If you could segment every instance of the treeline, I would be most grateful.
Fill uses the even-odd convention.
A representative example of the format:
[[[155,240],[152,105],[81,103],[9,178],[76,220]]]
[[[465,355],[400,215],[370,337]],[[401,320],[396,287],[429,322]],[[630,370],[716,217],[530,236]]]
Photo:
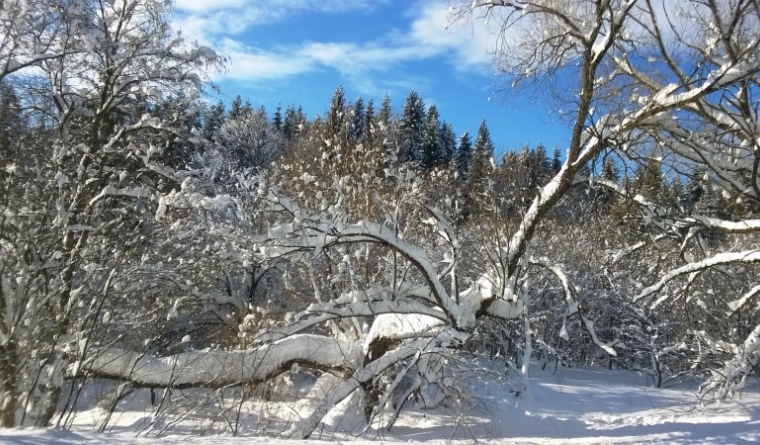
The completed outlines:
[[[487,191],[505,196],[508,201],[524,204],[561,168],[563,155],[559,147],[554,147],[550,156],[545,146],[510,148],[497,155],[486,121],[482,121],[474,138],[468,130],[457,137],[451,124],[442,119],[435,104],[427,108],[414,90],[408,96],[400,114],[393,111],[391,97],[384,97],[377,111],[372,98],[366,103],[360,96],[352,104],[346,100],[343,88],[339,86],[335,92],[326,113],[309,120],[301,106],[289,105],[284,112],[279,104],[271,116],[263,106],[255,108],[238,95],[227,110],[221,101],[196,116],[193,126],[201,131],[207,145],[212,144],[229,153],[230,158],[241,169],[270,169],[274,161],[282,158],[300,158],[299,147],[330,141],[328,157],[332,160],[354,150],[363,151],[375,157],[373,161],[378,169],[405,164],[422,173],[436,169],[450,170],[459,185],[459,194],[483,194],[486,184],[493,183]],[[705,166],[685,164],[679,168],[663,171],[661,157],[653,150],[634,161],[613,156],[597,159],[582,172],[584,177],[596,177],[614,182],[632,197],[639,195],[673,212],[702,214],[722,218],[738,218],[754,208],[750,202],[724,192],[711,181]],[[586,197],[591,205],[610,212],[624,213],[626,209],[613,209],[612,204],[627,206],[616,192],[600,189]]]

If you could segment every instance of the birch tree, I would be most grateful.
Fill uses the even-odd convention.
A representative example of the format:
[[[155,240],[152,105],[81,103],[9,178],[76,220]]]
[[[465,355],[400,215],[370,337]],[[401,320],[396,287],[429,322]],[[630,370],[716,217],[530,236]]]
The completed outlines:
[[[68,360],[80,361],[91,329],[86,327],[100,316],[101,298],[108,294],[115,274],[127,253],[144,234],[137,234],[158,178],[178,184],[182,180],[160,164],[160,154],[181,133],[173,124],[184,117],[179,113],[154,116],[150,112],[171,96],[193,101],[202,86],[204,70],[220,60],[210,49],[185,45],[178,36],[173,35],[166,20],[168,2],[118,1],[78,1],[46,6],[38,2],[5,2],[2,11],[5,64],[4,75],[25,70],[19,80],[27,107],[36,114],[36,121],[50,126],[48,158],[38,173],[47,195],[25,208],[12,205],[3,215],[3,282],[0,339],[6,352],[20,359],[3,370],[3,423],[8,426],[20,423],[48,424],[61,397],[64,372]],[[128,241],[123,238],[127,224],[135,228]]]

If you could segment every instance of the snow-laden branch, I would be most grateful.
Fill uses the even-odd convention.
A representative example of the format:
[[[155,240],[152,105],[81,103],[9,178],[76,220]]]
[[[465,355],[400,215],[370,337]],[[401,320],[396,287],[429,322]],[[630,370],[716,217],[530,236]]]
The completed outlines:
[[[199,193],[173,190],[170,193],[160,198],[158,208],[155,216],[157,220],[162,219],[168,208],[191,209],[196,209],[214,211],[222,213],[229,208],[236,209],[236,203],[233,197],[226,194],[222,194],[213,196],[206,196]]]
[[[329,320],[356,317],[372,317],[385,314],[394,314],[401,316],[414,314],[429,317],[437,320],[442,323],[449,323],[443,312],[420,301],[406,298],[402,295],[392,299],[388,296],[387,298],[370,301],[357,301],[346,304],[337,304],[333,302],[326,304],[314,304],[298,316],[298,321],[286,326],[275,328],[256,336],[255,341],[267,342],[278,340],[302,331]],[[379,293],[378,295],[387,295],[387,293]]]
[[[667,237],[667,234],[660,234],[648,240],[638,242],[621,250],[613,257],[611,261],[611,266],[617,263],[627,256],[631,254],[645,246],[650,242],[655,243]]]
[[[149,190],[143,187],[129,188],[122,189],[109,185],[102,189],[100,193],[91,199],[88,205],[92,206],[102,199],[108,196],[118,196],[138,198],[146,198],[150,196]]]
[[[739,349],[730,360],[726,362],[722,369],[712,371],[711,376],[700,388],[700,393],[704,395],[712,393],[716,393],[717,398],[724,398],[729,395],[743,390],[745,385],[746,379],[755,369],[760,359],[760,325],[757,325],[747,337]]]
[[[634,298],[634,303],[661,291],[664,286],[673,280],[683,275],[701,271],[712,267],[735,263],[751,263],[760,262],[760,250],[750,250],[739,252],[731,252],[721,253],[697,262],[691,263],[668,272],[656,283],[642,290],[640,294]],[[653,302],[650,309],[654,309],[660,304],[668,298],[668,295]]]
[[[743,296],[736,300],[728,303],[729,310],[729,314],[735,313],[737,311],[743,308],[746,303],[752,298],[760,293],[760,285],[754,287],[744,294]]]
[[[164,357],[157,357],[147,354],[114,348],[97,351],[95,356],[88,359],[84,369],[96,375],[128,381],[138,385],[161,387],[217,387],[245,382],[261,381],[286,370],[294,363],[321,368],[356,369],[361,363],[363,352],[361,343],[345,341],[323,336],[304,334],[289,337],[254,349],[235,351],[207,350],[186,352]]]
[[[485,275],[475,286],[460,293],[457,298],[453,298],[441,280],[444,274],[439,274],[433,262],[424,250],[404,240],[389,227],[379,224],[365,221],[354,224],[342,223],[343,218],[336,217],[328,219],[313,216],[289,200],[270,191],[266,199],[270,204],[270,210],[286,211],[293,219],[289,222],[270,229],[267,245],[263,252],[264,255],[280,255],[307,250],[313,251],[317,253],[326,248],[343,244],[362,243],[373,243],[385,246],[398,253],[413,265],[422,276],[426,285],[426,289],[416,288],[414,297],[429,301],[438,313],[425,313],[446,321],[458,329],[473,329],[478,313],[485,312],[489,315],[513,319],[520,310],[516,305],[505,300],[505,296],[500,294],[500,287],[494,285],[493,280]],[[453,226],[445,222],[442,216],[434,213],[435,217],[441,220],[435,222],[445,240],[455,247],[458,243],[453,234]],[[414,307],[400,307],[403,313],[414,313]],[[357,315],[363,316],[373,310],[371,305]],[[354,299],[360,295],[353,293],[350,298]],[[495,305],[494,300],[503,300]]]
[[[695,227],[733,234],[740,234],[760,232],[760,219],[748,219],[737,221],[731,221],[702,215],[684,216],[673,215],[673,213],[640,195],[635,195],[633,200],[643,212],[647,222],[655,224],[660,228],[667,231],[674,231]],[[630,194],[619,184],[614,181],[601,178],[593,178],[593,184],[602,186],[622,197],[630,198]],[[588,177],[577,175],[575,181],[585,183],[589,181]],[[668,215],[661,219],[657,217]]]
[[[562,285],[564,291],[567,308],[563,319],[566,319],[578,313],[581,320],[581,325],[586,332],[591,336],[593,342],[612,356],[618,356],[613,347],[618,341],[616,340],[610,343],[603,342],[598,337],[595,331],[593,322],[586,317],[581,306],[576,297],[577,291],[567,275],[563,267],[559,265],[551,263],[546,259],[539,259],[531,258],[528,263],[542,267],[549,271],[556,276]],[[563,324],[562,331],[564,340],[568,340],[566,328]]]

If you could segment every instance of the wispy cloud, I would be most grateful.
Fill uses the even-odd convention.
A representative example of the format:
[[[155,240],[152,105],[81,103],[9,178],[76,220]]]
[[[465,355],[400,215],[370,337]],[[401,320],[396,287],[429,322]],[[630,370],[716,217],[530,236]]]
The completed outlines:
[[[176,23],[184,29],[188,25],[192,25],[194,31],[201,31],[206,38],[216,35],[236,35],[255,25],[275,23],[295,13],[304,12],[336,13],[370,9],[390,0],[290,0],[286,1],[280,0],[177,0],[176,7],[179,17]]]
[[[482,20],[476,18],[474,22],[464,22],[456,26],[450,26],[449,8],[439,3],[427,3],[412,12],[416,17],[413,21],[410,28],[410,38],[420,46],[437,48],[457,66],[464,68],[481,67],[490,63],[493,46],[493,37],[487,26],[483,26]]]
[[[229,58],[227,69],[217,80],[233,80],[243,82],[257,82],[279,80],[326,68],[335,70],[363,94],[374,94],[398,86],[408,87],[408,79],[393,79],[384,74],[380,82],[378,75],[399,69],[406,63],[441,57],[458,70],[485,70],[490,60],[488,44],[491,39],[487,31],[477,26],[466,26],[453,30],[446,29],[448,22],[448,9],[442,2],[421,2],[408,9],[409,24],[406,29],[387,33],[364,42],[306,41],[275,47],[261,48],[248,45],[242,41],[240,34],[253,25],[281,20],[287,15],[306,10],[315,10],[326,13],[370,8],[378,2],[369,0],[327,0],[317,1],[293,0],[289,2],[274,0],[261,0],[254,3],[241,0],[217,0],[210,2],[199,0],[178,0],[177,5],[181,13],[176,24],[185,34],[213,47]]]

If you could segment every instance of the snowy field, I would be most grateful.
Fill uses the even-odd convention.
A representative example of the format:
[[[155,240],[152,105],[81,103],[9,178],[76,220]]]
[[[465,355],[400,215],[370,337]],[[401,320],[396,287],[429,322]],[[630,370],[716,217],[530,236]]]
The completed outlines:
[[[471,378],[468,400],[455,407],[450,405],[426,411],[415,408],[404,412],[391,432],[370,430],[360,439],[337,435],[326,426],[322,431],[322,438],[362,444],[371,442],[387,444],[417,442],[434,443],[461,442],[548,444],[582,444],[605,443],[644,444],[666,443],[701,444],[717,443],[726,444],[760,443],[760,383],[754,379],[740,400],[699,405],[695,395],[696,385],[687,381],[668,389],[653,389],[646,377],[637,373],[593,368],[572,369],[558,368],[555,373],[535,367],[532,389],[534,401],[529,402],[515,397],[506,386],[487,378]],[[166,434],[156,437],[156,430],[143,429],[151,422],[150,409],[139,409],[139,397],[121,404],[114,416],[115,424],[105,433],[95,432],[91,425],[100,414],[97,408],[81,413],[75,421],[72,430],[0,430],[0,443],[25,445],[94,443],[111,445],[126,444],[278,444],[296,443],[288,440],[253,436],[252,425],[241,427],[240,436],[207,430],[205,435],[197,435],[201,420],[183,419]],[[318,440],[310,440],[305,443],[325,443]]]

